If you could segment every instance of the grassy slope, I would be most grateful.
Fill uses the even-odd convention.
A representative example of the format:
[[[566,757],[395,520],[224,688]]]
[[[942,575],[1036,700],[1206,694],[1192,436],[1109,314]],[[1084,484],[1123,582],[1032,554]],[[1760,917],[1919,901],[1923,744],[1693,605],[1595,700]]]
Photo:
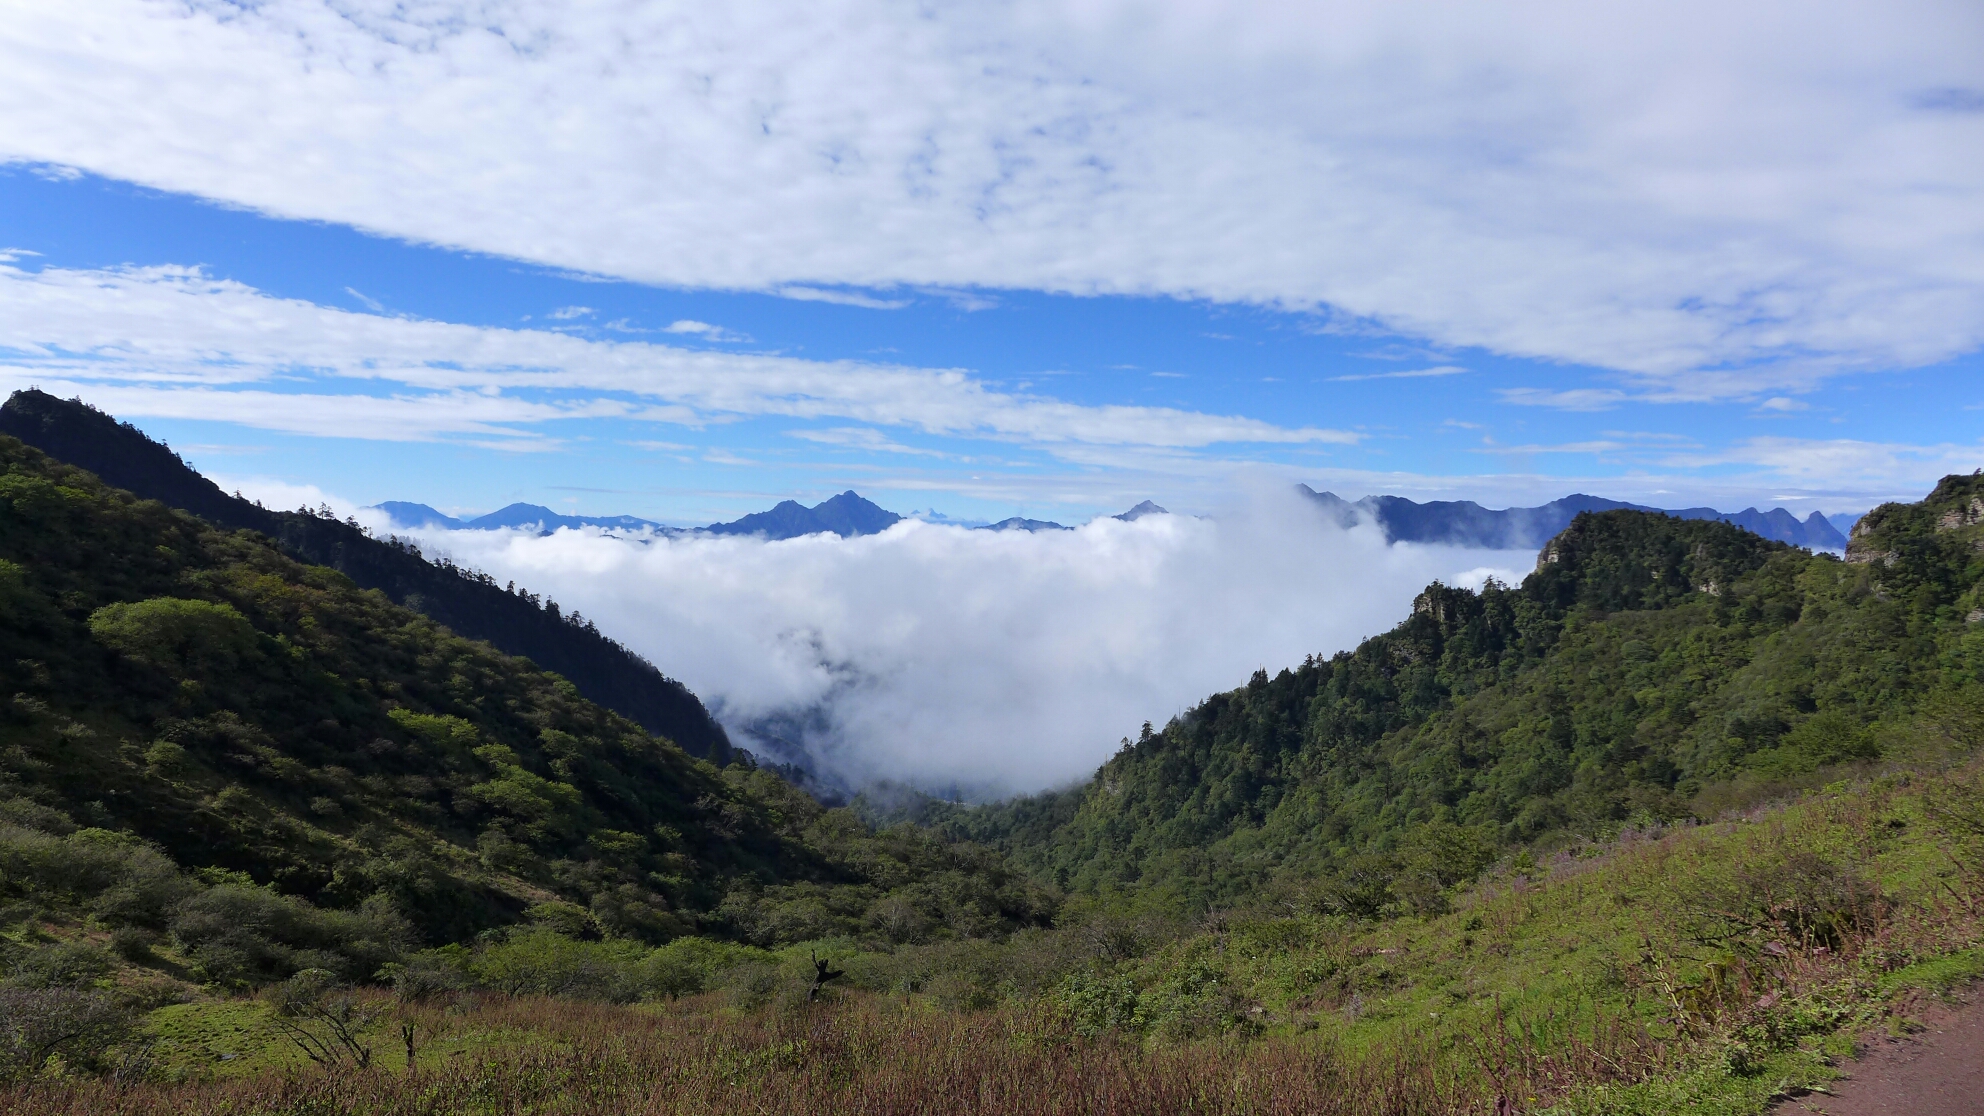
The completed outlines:
[[[1984,974],[1977,901],[1984,898],[1984,791],[1976,773],[1908,770],[1837,784],[1720,822],[1567,849],[1538,865],[1492,873],[1439,917],[1368,924],[1322,915],[1230,914],[1113,957],[1106,949],[1076,951],[1058,982],[1028,996],[1007,976],[988,1011],[957,1013],[939,992],[888,987],[885,957],[835,952],[847,970],[883,978],[817,1005],[800,996],[753,1008],[743,980],[719,992],[626,1009],[494,996],[381,1006],[426,1030],[420,1071],[407,1076],[387,1019],[375,1030],[380,1072],[299,1077],[277,1089],[273,1074],[305,1067],[249,1002],[224,1000],[167,1008],[154,1016],[160,1064],[188,1083],[117,1092],[110,1085],[42,1095],[22,1112],[100,1112],[113,1096],[128,1111],[304,1111],[335,1102],[381,1112],[490,1110],[565,1095],[563,1112],[904,1111],[1128,1112],[1190,1101],[1197,1111],[1487,1112],[1504,1095],[1524,1111],[1643,1116],[1680,1110],[1732,1115],[1758,1112],[1775,1096],[1824,1083],[1865,1028],[1907,1029],[1912,1003]],[[804,970],[812,946],[767,959]],[[1056,931],[1091,944],[1101,941],[1093,924]],[[1004,944],[1015,967],[1027,943]]]

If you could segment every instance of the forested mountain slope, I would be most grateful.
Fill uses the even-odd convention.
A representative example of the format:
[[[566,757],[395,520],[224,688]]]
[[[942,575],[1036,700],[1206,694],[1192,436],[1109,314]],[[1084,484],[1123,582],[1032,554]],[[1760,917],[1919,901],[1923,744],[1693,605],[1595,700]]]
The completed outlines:
[[[621,645],[530,594],[499,586],[481,574],[427,561],[417,550],[370,537],[355,524],[303,512],[273,511],[225,493],[163,445],[83,403],[32,390],[15,392],[0,409],[0,435],[12,436],[64,462],[90,470],[112,485],[190,512],[225,528],[244,528],[266,534],[294,559],[338,570],[363,588],[372,588],[471,639],[481,639],[566,677],[586,696],[667,737],[692,754],[727,763],[732,751],[726,734],[693,693]]]
[[[301,565],[252,532],[225,532],[198,518],[113,488],[10,438],[0,439],[0,900],[22,889],[46,902],[81,903],[107,925],[167,925],[198,956],[198,917],[262,943],[235,953],[287,961],[211,960],[210,977],[243,980],[303,966],[347,925],[271,899],[277,892],[378,917],[365,926],[405,925],[415,941],[452,942],[528,914],[574,932],[658,940],[698,931],[769,943],[860,930],[882,916],[922,933],[990,933],[1045,917],[1049,899],[985,854],[906,829],[877,835],[844,811],[829,812],[770,773],[739,764],[722,771],[581,696],[568,681],[457,635],[326,568]],[[219,914],[187,905],[202,895],[230,896]]]
[[[1434,585],[1418,598],[1410,619],[1352,651],[1254,679],[1125,746],[1085,786],[975,810],[929,806],[924,816],[1008,849],[1018,862],[1075,890],[1161,894],[1188,905],[1227,904],[1261,888],[1300,887],[1345,913],[1372,914],[1393,904],[1428,903],[1514,845],[1710,811],[1731,784],[1789,778],[1880,753],[1899,723],[1926,715],[1977,728],[1984,705],[1984,477],[1950,476],[1921,504],[1880,507],[1857,526],[1847,560],[1793,549],[1723,523],[1628,511],[1582,514],[1541,552],[1536,570],[1516,589],[1492,584],[1480,593]]]

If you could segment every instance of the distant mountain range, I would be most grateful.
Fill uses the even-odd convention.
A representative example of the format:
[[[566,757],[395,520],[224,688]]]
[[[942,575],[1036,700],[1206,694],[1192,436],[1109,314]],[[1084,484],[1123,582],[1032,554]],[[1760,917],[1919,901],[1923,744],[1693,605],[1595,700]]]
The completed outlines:
[[[998,522],[976,528],[983,530],[1021,530],[1032,532],[1047,530],[1056,531],[1074,529],[1058,522],[1034,520],[1022,517],[1014,517]],[[1166,509],[1149,500],[1145,500],[1123,513],[1110,517],[1116,520],[1130,522],[1151,514],[1169,514]]]
[[[716,523],[700,529],[700,533],[723,535],[761,535],[771,539],[787,539],[827,532],[847,537],[879,533],[903,518],[876,505],[850,490],[810,508],[789,499],[764,512],[754,513],[728,523]],[[395,525],[407,528],[437,527],[454,530],[535,529],[546,535],[561,528],[596,527],[610,530],[647,531],[669,535],[698,533],[631,516],[568,516],[538,505],[517,502],[489,514],[465,520],[451,517],[425,504],[390,500],[373,507],[390,515]]]
[[[514,503],[494,512],[468,520],[451,517],[427,505],[400,501],[388,501],[375,507],[390,514],[396,525],[404,527],[439,527],[453,530],[466,529],[537,528],[546,534],[563,527],[592,526],[613,529],[639,530],[644,529],[668,530],[659,524],[631,516],[568,516],[539,505]]]
[[[1537,507],[1490,510],[1470,501],[1437,501],[1421,503],[1397,496],[1374,496],[1352,501],[1302,485],[1297,488],[1345,525],[1368,519],[1377,523],[1391,541],[1408,541],[1499,549],[1535,549],[1568,526],[1578,513],[1619,510],[1659,512],[1686,520],[1718,520],[1736,525],[1763,537],[1811,549],[1844,550],[1847,540],[1835,519],[1845,519],[1848,530],[1857,516],[1827,517],[1815,511],[1802,521],[1782,507],[1764,513],[1753,507],[1732,514],[1710,508],[1660,509],[1577,493]]]
[[[1753,507],[1732,514],[1711,508],[1661,509],[1577,493],[1537,507],[1491,510],[1471,501],[1417,502],[1398,496],[1372,496],[1352,501],[1298,484],[1298,490],[1345,526],[1370,519],[1392,540],[1502,549],[1535,549],[1567,526],[1579,512],[1617,510],[1658,511],[1681,519],[1726,521],[1763,537],[1812,549],[1843,551],[1855,515],[1826,516],[1815,511],[1802,520],[1781,507],[1764,513]],[[768,510],[698,529],[675,528],[632,516],[567,516],[538,505],[519,503],[467,520],[450,517],[427,505],[393,500],[376,506],[405,528],[435,527],[472,530],[533,528],[547,534],[565,527],[591,527],[662,534],[751,535],[779,541],[823,532],[850,538],[879,533],[904,519],[849,490],[811,507],[789,499]],[[1057,522],[1014,517],[975,528],[983,530],[1061,531],[1073,528]],[[1147,499],[1113,519],[1131,521],[1167,510]]]

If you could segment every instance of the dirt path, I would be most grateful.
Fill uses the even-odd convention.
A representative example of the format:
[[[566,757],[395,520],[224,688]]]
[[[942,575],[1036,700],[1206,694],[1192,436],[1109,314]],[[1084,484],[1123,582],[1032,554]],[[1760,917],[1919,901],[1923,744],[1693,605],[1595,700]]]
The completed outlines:
[[[1974,1116],[1984,1112],[1984,996],[1960,1008],[1932,1006],[1919,1015],[1929,1029],[1908,1039],[1882,1039],[1874,1042],[1862,1057],[1847,1067],[1849,1077],[1832,1085],[1832,1095],[1815,1094],[1787,1102],[1775,1111],[1786,1116],[1821,1114],[1825,1116]]]

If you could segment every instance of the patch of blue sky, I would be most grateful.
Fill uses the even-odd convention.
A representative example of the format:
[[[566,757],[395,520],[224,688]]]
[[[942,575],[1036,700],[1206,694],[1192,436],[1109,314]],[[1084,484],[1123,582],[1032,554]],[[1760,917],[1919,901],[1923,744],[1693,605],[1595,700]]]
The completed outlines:
[[[270,296],[358,314],[560,334],[599,342],[642,341],[683,350],[959,370],[991,391],[1092,409],[1154,408],[1345,433],[1336,441],[1147,444],[927,428],[839,415],[734,414],[705,409],[690,417],[633,418],[652,403],[637,392],[540,384],[501,387],[501,397],[573,416],[489,421],[496,429],[436,431],[431,438],[388,437],[361,421],[329,433],[180,413],[130,416],[213,474],[315,486],[363,503],[404,498],[467,514],[522,500],[590,514],[628,513],[680,524],[727,518],[790,495],[813,500],[851,486],[892,507],[970,518],[1081,518],[1145,498],[1203,507],[1238,475],[1264,475],[1342,490],[1506,502],[1549,499],[1577,487],[1624,499],[1852,510],[1977,456],[1984,362],[1976,353],[1929,368],[1813,377],[1803,390],[1738,392],[1702,402],[1652,400],[1634,379],[1602,369],[1445,346],[1312,313],[1159,297],[1071,296],[1012,290],[788,286],[780,292],[675,289],[573,274],[524,262],[405,242],[329,223],[289,220],[101,178],[0,169],[0,246],[23,251],[10,266],[23,272],[185,266]],[[250,385],[271,395],[405,397],[410,389],[378,370],[316,369],[307,359]],[[426,368],[462,370],[463,359],[430,358]]]

